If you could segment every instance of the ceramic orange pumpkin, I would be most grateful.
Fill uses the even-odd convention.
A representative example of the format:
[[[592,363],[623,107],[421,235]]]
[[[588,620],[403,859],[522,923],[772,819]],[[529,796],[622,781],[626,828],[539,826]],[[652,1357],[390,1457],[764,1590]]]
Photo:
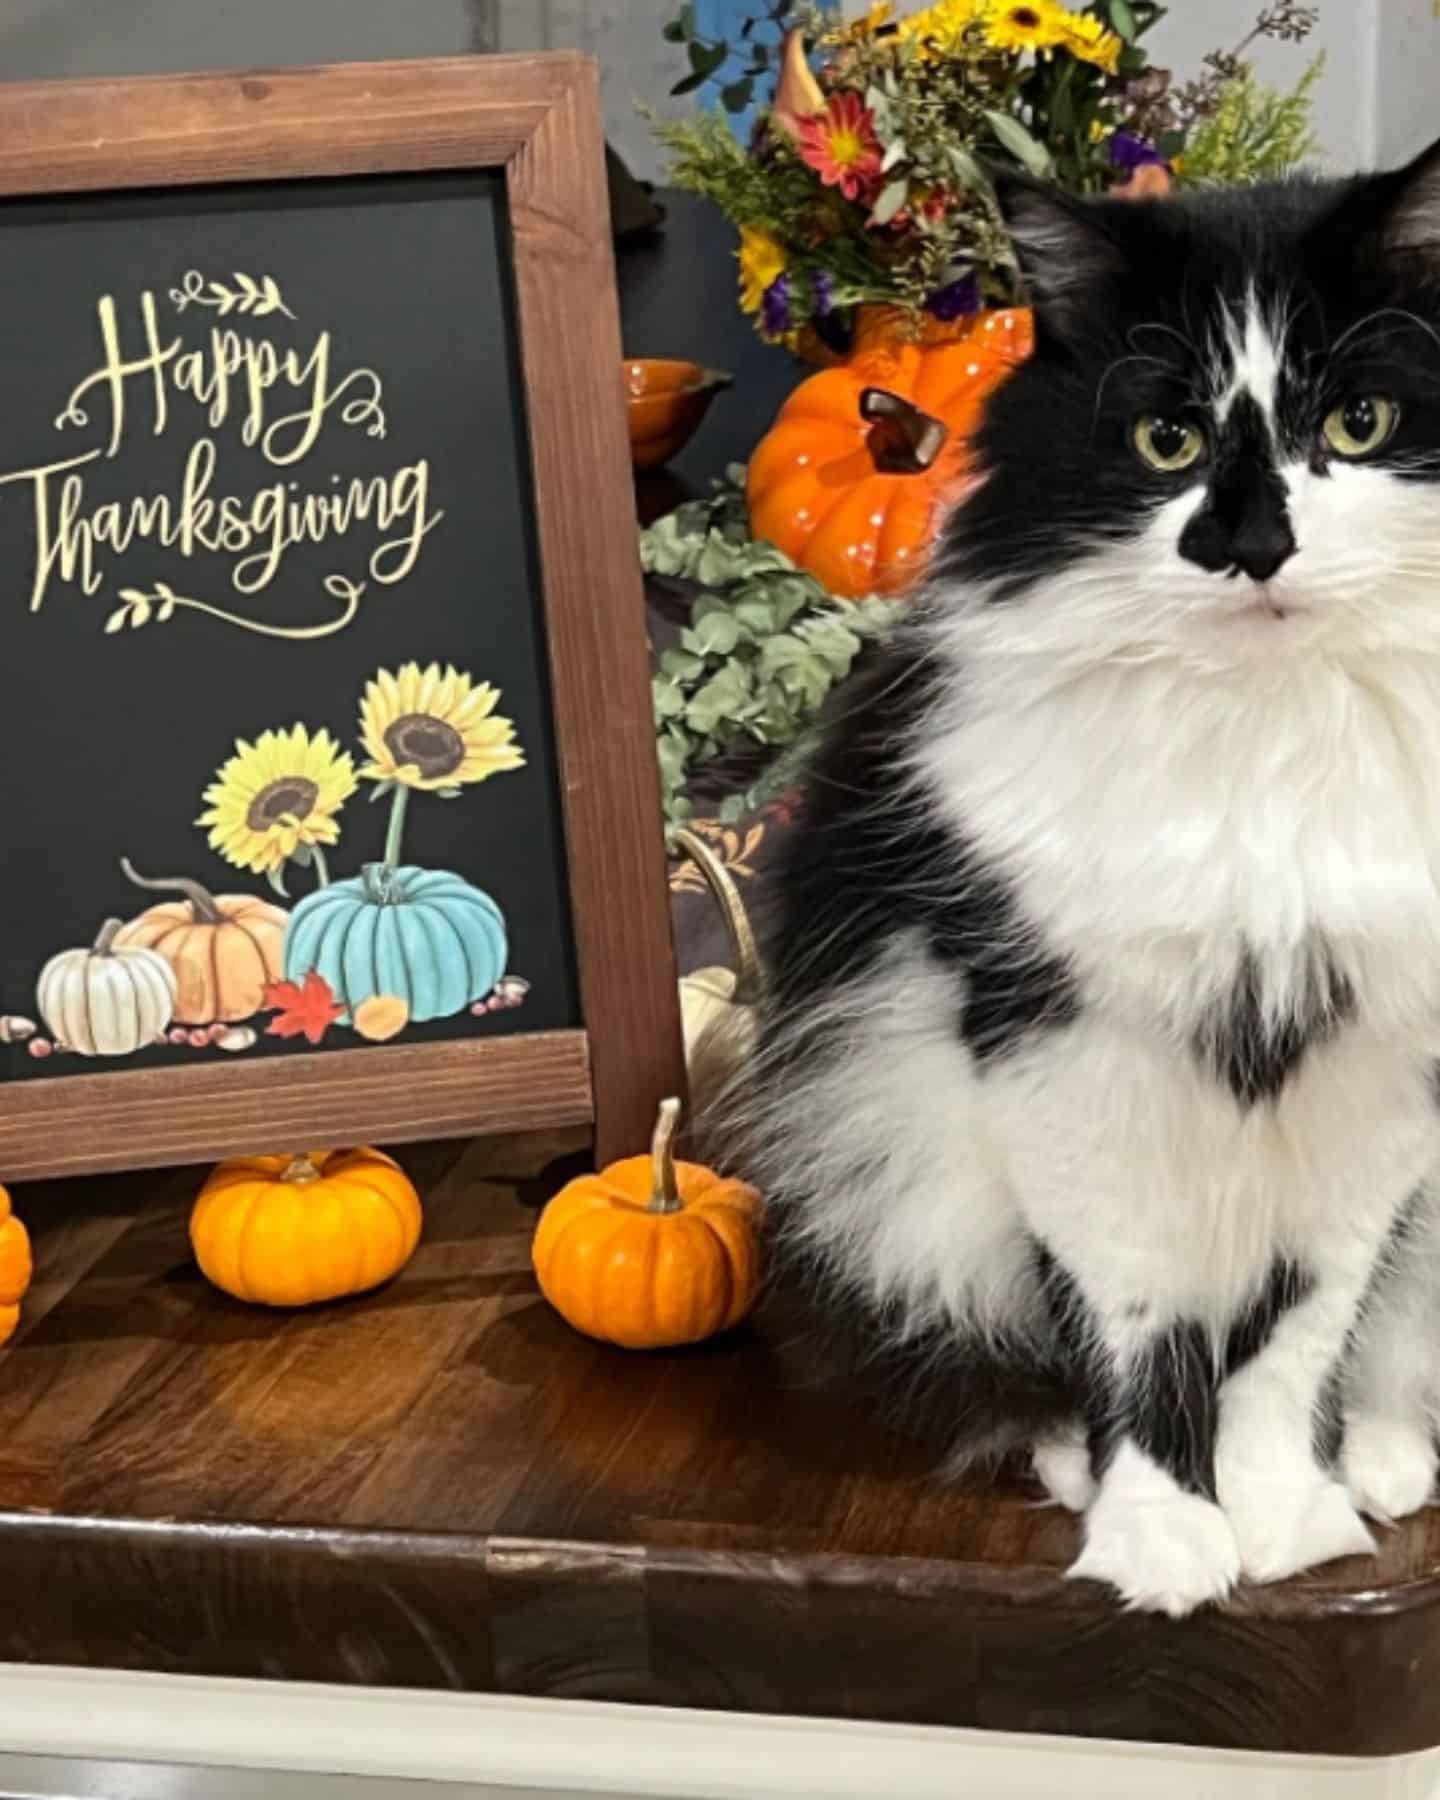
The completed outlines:
[[[376,1149],[238,1158],[218,1165],[203,1184],[190,1218],[191,1244],[203,1272],[214,1285],[244,1301],[279,1307],[305,1306],[364,1292],[388,1280],[407,1263],[419,1240],[422,1218],[417,1192],[396,1161]]]
[[[138,946],[154,949],[170,966],[176,978],[177,995],[173,1016],[178,1024],[194,1025],[245,1020],[261,1009],[265,984],[283,978],[283,944],[289,916],[284,910],[252,895],[212,895],[197,882],[181,877],[150,879],[140,876],[126,858],[121,868],[135,886],[156,891],[176,891],[184,898],[154,905],[122,927],[115,939],[116,949]]]
[[[753,536],[774,544],[836,596],[848,598],[900,590],[914,577],[945,515],[968,486],[971,470],[968,443],[990,394],[1032,348],[1032,315],[1020,310],[985,312],[959,328],[928,324],[917,338],[907,338],[893,310],[862,308],[855,348],[845,363],[809,378],[791,395],[751,460],[746,484]]]
[[[0,1186],[0,1344],[5,1343],[14,1333],[20,1321],[21,1302],[30,1285],[33,1269],[30,1241],[24,1224],[13,1214],[8,1192]]]
[[[569,1183],[545,1208],[534,1241],[532,1259],[543,1294],[573,1327],[592,1337],[635,1350],[694,1343],[740,1323],[754,1303],[760,1282],[759,1195],[753,1188],[696,1164],[674,1161],[673,1140],[681,1110],[678,1100],[663,1102],[650,1154],[626,1159]]]

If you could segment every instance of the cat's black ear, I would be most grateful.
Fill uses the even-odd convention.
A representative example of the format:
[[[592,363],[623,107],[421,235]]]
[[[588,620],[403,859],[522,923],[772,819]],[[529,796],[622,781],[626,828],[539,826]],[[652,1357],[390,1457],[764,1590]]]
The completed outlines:
[[[1062,338],[1073,336],[1099,303],[1106,287],[1126,269],[1127,256],[1111,228],[1111,217],[1095,205],[1071,197],[1050,185],[1009,172],[995,175],[994,187],[1001,216],[1011,238],[1024,281],[1041,327]]]
[[[1378,179],[1383,188],[1379,196],[1378,224],[1382,248],[1386,253],[1407,257],[1420,257],[1440,268],[1440,140],[1401,169]]]

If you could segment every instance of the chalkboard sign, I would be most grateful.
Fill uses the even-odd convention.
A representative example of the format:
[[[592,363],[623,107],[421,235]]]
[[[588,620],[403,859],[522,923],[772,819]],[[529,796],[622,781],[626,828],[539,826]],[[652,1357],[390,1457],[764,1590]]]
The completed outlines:
[[[594,1121],[601,1156],[640,1149],[656,1099],[677,1084],[680,1060],[594,69],[561,56],[371,65],[277,74],[0,87],[0,390],[6,397],[0,487],[6,883],[0,919],[0,1180],[361,1138],[380,1141]]]

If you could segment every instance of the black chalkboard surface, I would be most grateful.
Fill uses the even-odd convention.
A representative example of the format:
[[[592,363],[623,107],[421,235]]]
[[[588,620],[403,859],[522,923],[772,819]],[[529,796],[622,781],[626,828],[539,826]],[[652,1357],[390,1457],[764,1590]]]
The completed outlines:
[[[312,1142],[343,1129],[396,1139],[593,1118],[606,1149],[639,1149],[657,1097],[676,1086],[679,1055],[629,482],[594,72],[577,58],[342,67],[277,75],[0,88],[0,546],[5,885],[0,911],[0,1177]]]
[[[0,718],[0,761],[12,771],[6,818],[7,885],[0,953],[0,1012],[38,1027],[1,1051],[6,1079],[83,1073],[99,1057],[145,1067],[221,1053],[250,1056],[579,1025],[544,650],[502,179],[481,172],[263,186],[16,206],[0,224],[0,391],[6,395],[0,542],[10,599],[0,618],[7,701]],[[92,947],[112,917],[124,921],[108,955]],[[200,883],[142,890],[125,871],[144,879]]]

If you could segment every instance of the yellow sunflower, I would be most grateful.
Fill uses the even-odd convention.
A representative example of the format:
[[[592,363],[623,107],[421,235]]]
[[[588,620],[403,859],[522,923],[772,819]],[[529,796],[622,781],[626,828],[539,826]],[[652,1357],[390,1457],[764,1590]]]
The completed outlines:
[[[1076,17],[1054,0],[1006,0],[989,8],[985,22],[986,41],[992,48],[1002,51],[1045,51],[1064,44]]]
[[[894,0],[873,0],[864,16],[847,24],[838,24],[824,34],[820,41],[828,46],[863,44],[875,35],[880,29],[893,21],[895,10]]]
[[[751,227],[742,227],[740,248],[738,252],[740,304],[745,313],[754,314],[760,310],[765,293],[785,270],[785,257],[780,245],[767,233]]]
[[[1107,74],[1114,75],[1117,71],[1119,58],[1124,47],[1122,39],[1103,25],[1100,20],[1088,15],[1074,14],[1069,16],[1062,44],[1076,58],[1097,66]]]
[[[394,674],[382,670],[366,687],[359,716],[364,747],[371,759],[359,772],[369,779],[394,782],[405,788],[434,791],[485,780],[495,774],[524,766],[524,754],[515,742],[513,721],[494,713],[500,692],[488,683],[475,684],[469,675],[434,663],[423,669],[411,662]]]
[[[897,21],[897,34],[903,42],[916,46],[922,54],[953,55],[963,48],[966,35],[970,28],[986,21],[994,5],[994,0],[937,0],[934,4]]]
[[[209,845],[234,865],[263,875],[277,871],[303,846],[312,850],[338,842],[338,813],[359,784],[352,759],[324,729],[312,735],[302,723],[289,730],[266,730],[252,745],[238,739],[235,754],[217,772],[216,780],[203,792],[208,808],[195,822],[208,830]]]

